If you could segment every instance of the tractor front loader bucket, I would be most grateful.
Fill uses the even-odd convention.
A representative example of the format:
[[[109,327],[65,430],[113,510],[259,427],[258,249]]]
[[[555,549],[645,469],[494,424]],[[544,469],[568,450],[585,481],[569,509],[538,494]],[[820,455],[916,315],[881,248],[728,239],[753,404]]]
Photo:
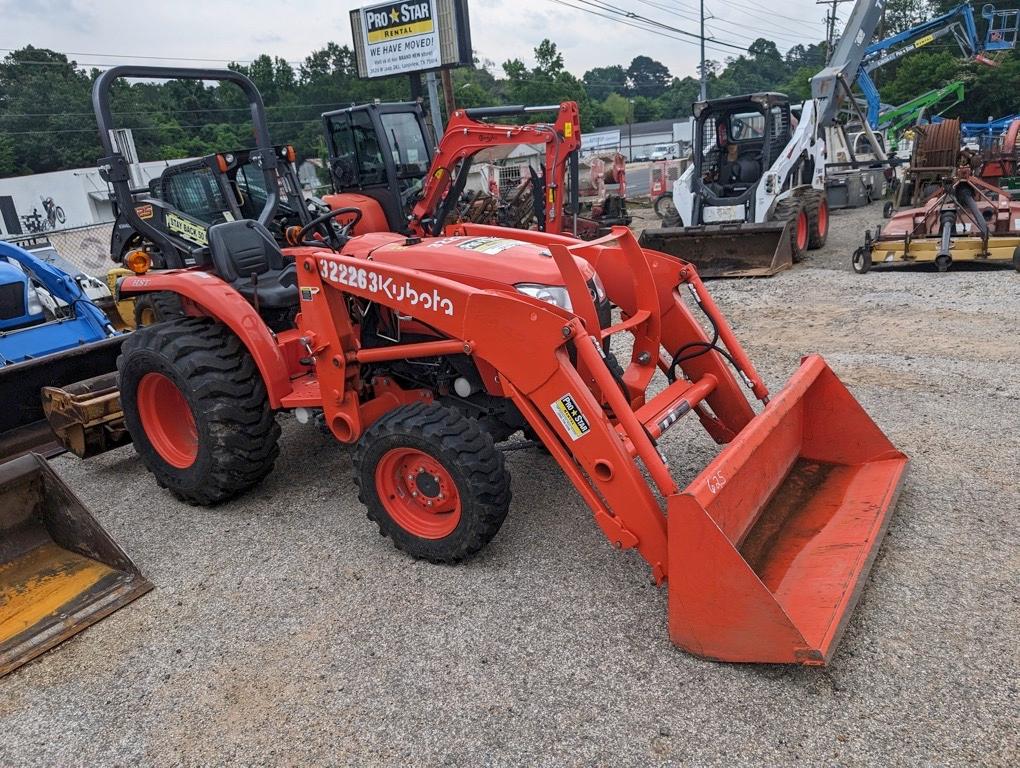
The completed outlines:
[[[124,336],[112,336],[110,338],[36,358],[0,367],[0,389],[3,393],[4,408],[0,410],[0,461],[32,451],[52,455],[64,449],[48,423],[44,412],[42,392],[45,387],[64,387],[83,380],[116,373],[116,362]]]
[[[668,228],[648,228],[643,231],[639,241],[642,247],[669,254],[693,264],[702,278],[736,277],[766,277],[791,267],[793,263],[789,221],[757,224],[729,224]]]
[[[152,589],[151,585],[41,456],[28,454],[0,465],[0,677]]]
[[[733,662],[825,664],[833,652],[860,593],[889,522],[907,462],[819,356],[809,356],[786,386],[682,493],[668,497],[669,629],[673,641],[693,654]]]

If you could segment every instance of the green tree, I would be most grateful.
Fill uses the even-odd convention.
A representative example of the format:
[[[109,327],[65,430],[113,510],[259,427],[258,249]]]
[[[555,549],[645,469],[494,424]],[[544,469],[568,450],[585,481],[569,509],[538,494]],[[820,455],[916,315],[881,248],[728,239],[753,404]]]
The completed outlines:
[[[654,98],[660,95],[665,91],[672,79],[668,68],[661,63],[647,56],[641,55],[634,58],[628,67],[626,72],[631,91],[634,95],[643,97]]]
[[[594,68],[585,72],[582,79],[586,90],[590,98],[600,101],[604,100],[610,93],[626,94],[628,86],[628,76],[626,70],[620,65],[612,65]]]
[[[617,93],[611,93],[602,103],[603,108],[610,116],[612,121],[611,124],[620,125],[625,123],[632,119],[633,115],[633,105],[629,99]]]

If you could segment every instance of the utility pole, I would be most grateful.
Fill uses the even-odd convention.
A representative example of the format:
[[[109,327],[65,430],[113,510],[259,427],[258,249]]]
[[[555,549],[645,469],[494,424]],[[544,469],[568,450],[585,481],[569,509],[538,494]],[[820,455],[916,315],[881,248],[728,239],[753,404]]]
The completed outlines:
[[[826,16],[826,62],[828,63],[831,57],[835,43],[838,5],[847,2],[851,0],[816,0],[816,5],[826,5],[831,7]]]
[[[426,81],[429,103],[429,110],[433,125],[437,136],[442,136],[444,132],[443,120],[438,95],[437,82],[437,78],[434,71],[429,71],[426,75]]]
[[[705,19],[704,0],[700,0],[700,100],[703,101],[707,100],[707,83],[706,70],[705,47]]]

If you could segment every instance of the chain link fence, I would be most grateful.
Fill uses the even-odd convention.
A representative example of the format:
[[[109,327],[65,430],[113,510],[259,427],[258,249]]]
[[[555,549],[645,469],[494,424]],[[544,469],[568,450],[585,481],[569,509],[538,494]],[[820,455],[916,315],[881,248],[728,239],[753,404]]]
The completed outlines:
[[[52,230],[41,233],[4,237],[6,241],[13,243],[29,250],[51,246],[62,259],[75,269],[91,276],[104,279],[108,270],[113,266],[110,253],[110,242],[114,223],[110,222],[82,227]]]

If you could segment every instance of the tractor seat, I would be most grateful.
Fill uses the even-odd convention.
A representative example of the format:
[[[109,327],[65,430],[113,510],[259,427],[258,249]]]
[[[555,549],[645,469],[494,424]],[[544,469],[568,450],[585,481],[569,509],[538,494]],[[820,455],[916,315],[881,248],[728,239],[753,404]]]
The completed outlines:
[[[208,229],[209,248],[215,272],[252,303],[257,289],[259,307],[268,308],[286,308],[294,306],[298,303],[296,272],[294,263],[286,259],[272,236],[261,223],[251,220],[238,220],[214,225]]]

